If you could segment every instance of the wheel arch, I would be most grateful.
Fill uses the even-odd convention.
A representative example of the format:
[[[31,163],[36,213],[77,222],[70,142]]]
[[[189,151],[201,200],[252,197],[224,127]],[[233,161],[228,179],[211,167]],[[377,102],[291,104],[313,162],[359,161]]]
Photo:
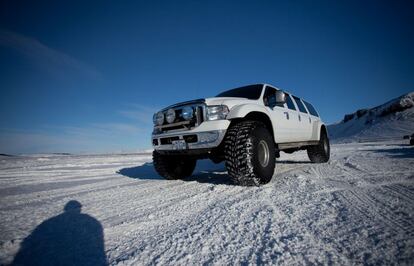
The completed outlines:
[[[328,133],[327,128],[325,124],[321,124],[320,128],[318,132],[318,139],[320,139],[321,135],[322,132],[326,133],[326,136],[328,136]]]
[[[257,121],[262,122],[269,131],[273,139],[273,141],[275,141],[274,134],[273,126],[270,118],[269,115],[263,112],[259,111],[252,111],[242,116],[244,117],[238,117],[231,119],[231,122],[230,126],[234,126],[233,125],[238,123],[241,121],[246,121],[248,120],[253,121]]]

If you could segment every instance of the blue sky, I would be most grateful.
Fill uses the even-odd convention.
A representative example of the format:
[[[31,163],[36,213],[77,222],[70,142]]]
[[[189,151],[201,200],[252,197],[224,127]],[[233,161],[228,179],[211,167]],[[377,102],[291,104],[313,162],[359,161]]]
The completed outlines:
[[[310,1],[95,1],[2,1],[0,5],[0,153],[73,152],[108,152],[133,151],[150,147],[150,135],[152,128],[152,113],[159,108],[180,101],[212,96],[223,90],[247,84],[266,82],[287,90],[312,102],[328,124],[339,121],[345,113],[361,108],[374,106],[414,89],[414,22],[412,1]]]

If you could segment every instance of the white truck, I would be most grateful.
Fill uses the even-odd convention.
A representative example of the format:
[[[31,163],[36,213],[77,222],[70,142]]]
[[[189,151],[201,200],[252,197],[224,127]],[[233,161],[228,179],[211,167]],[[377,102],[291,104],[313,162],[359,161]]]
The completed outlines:
[[[219,94],[215,97],[184,102],[172,105],[154,114],[153,118],[154,128],[152,135],[153,153],[153,164],[157,172],[166,179],[181,179],[191,176],[198,159],[208,158],[217,163],[224,161],[230,177],[236,184],[247,186],[258,186],[269,182],[274,174],[276,158],[280,157],[280,150],[289,153],[300,150],[306,150],[311,161],[315,163],[321,163],[329,161],[330,155],[330,146],[326,127],[313,106],[309,103],[293,95],[268,84],[255,84],[229,90]]]

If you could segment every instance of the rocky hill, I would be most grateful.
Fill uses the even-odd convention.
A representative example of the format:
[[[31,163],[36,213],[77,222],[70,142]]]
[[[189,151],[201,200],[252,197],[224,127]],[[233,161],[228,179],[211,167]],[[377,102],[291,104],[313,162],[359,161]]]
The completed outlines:
[[[410,92],[376,107],[368,109],[360,109],[353,113],[345,115],[342,121],[328,126],[328,131],[331,138],[334,142],[350,142],[359,141],[382,140],[398,138],[401,138],[405,135],[410,135],[414,133],[414,92]]]

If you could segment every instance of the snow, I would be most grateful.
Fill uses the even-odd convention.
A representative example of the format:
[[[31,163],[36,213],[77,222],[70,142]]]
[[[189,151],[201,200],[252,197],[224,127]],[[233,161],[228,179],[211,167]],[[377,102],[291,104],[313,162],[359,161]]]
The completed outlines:
[[[278,161],[272,182],[261,187],[242,187],[232,185],[227,176],[223,164],[216,165],[207,161],[199,162],[195,175],[187,180],[169,181],[162,179],[153,171],[150,153],[115,155],[49,155],[0,157],[0,264],[10,264],[15,257],[17,262],[30,262],[59,259],[70,260],[70,255],[77,254],[75,262],[79,264],[93,264],[99,262],[103,253],[109,264],[127,265],[146,264],[253,264],[280,264],[284,265],[318,263],[329,264],[414,264],[414,149],[401,141],[336,144],[332,146],[331,162],[324,164],[311,164],[305,152],[282,156]],[[83,208],[63,211],[64,206],[74,201],[79,202]],[[33,247],[37,251],[27,252],[28,248]]]
[[[389,140],[392,139],[402,139],[404,135],[410,135],[414,133],[414,92],[412,92],[401,96],[386,103],[370,109],[362,109],[352,114],[346,115],[341,122],[328,126],[328,130],[330,137],[333,142],[339,143],[361,141]]]

